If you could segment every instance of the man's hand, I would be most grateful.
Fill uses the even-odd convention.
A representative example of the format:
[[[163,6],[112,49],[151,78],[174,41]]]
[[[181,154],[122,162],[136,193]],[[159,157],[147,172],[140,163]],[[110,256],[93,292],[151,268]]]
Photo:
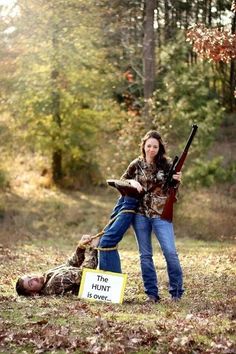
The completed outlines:
[[[181,183],[182,177],[182,172],[180,171],[181,172],[177,172],[177,173],[173,175],[173,179]]]
[[[80,240],[78,246],[82,248],[85,248],[86,245],[90,243],[92,239],[91,235],[83,235]]]
[[[137,181],[132,179],[128,181],[130,182],[128,183],[130,183],[132,187],[136,188],[138,191],[138,192],[142,192],[143,188],[142,185]]]
[[[79,241],[78,247],[82,248],[86,248],[87,244],[88,245],[91,247],[97,247],[97,246],[99,242],[99,237],[94,238],[90,235],[84,235],[80,238],[82,239]]]

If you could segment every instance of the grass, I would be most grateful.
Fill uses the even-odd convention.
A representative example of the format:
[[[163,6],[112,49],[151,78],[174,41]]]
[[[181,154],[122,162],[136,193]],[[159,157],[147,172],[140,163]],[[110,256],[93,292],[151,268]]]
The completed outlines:
[[[25,273],[37,271],[43,272],[63,262],[76,245],[82,234],[87,233],[95,234],[104,227],[117,196],[112,190],[99,188],[83,191],[63,191],[53,187],[49,189],[43,188],[44,182],[39,175],[46,161],[42,161],[39,169],[32,156],[20,154],[14,160],[14,164],[2,167],[10,173],[9,187],[0,196],[0,353],[87,353],[188,354],[235,354],[235,264],[236,248],[233,242],[236,228],[235,207],[235,193],[232,188],[228,190],[218,187],[188,191],[181,188],[180,198],[181,202],[177,208],[175,227],[180,258],[184,273],[185,294],[180,303],[170,302],[167,285],[166,265],[156,241],[154,239],[154,258],[158,273],[160,293],[162,300],[159,304],[146,304],[139,266],[139,259],[135,241],[131,229],[120,244],[123,271],[129,275],[123,305],[81,301],[76,296],[54,297],[40,297],[29,299],[17,297],[14,290],[14,283],[18,276]]]
[[[16,296],[13,287],[15,279],[21,274],[30,271],[44,271],[62,262],[70,253],[82,234],[102,230],[116,197],[115,193],[101,189],[86,193],[76,192],[64,193],[55,189],[35,191],[31,198],[23,198],[18,188],[17,193],[10,193],[5,200],[5,216],[1,233],[2,246],[0,250],[1,264],[1,290],[0,353],[64,353],[68,352],[83,353],[171,353],[175,354],[188,353],[234,353],[235,295],[235,247],[232,241],[208,241],[177,237],[177,245],[184,274],[186,292],[180,303],[174,303],[170,301],[167,289],[167,279],[165,262],[157,244],[154,239],[154,260],[158,270],[159,284],[162,301],[158,304],[147,305],[144,301],[145,297],[138,263],[139,259],[133,234],[130,230],[120,245],[123,272],[129,274],[123,305],[97,302],[91,303],[70,295],[60,298],[50,297],[27,299]]]

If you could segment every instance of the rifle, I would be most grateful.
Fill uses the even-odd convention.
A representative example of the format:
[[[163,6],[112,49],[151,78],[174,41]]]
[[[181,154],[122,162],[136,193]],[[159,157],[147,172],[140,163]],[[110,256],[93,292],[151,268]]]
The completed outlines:
[[[197,131],[198,127],[195,123],[192,126],[192,130],[189,137],[186,145],[180,157],[176,156],[175,157],[172,164],[165,182],[163,187],[163,191],[167,193],[167,197],[162,214],[161,213],[161,218],[171,222],[173,218],[173,205],[176,200],[177,200],[176,196],[178,189],[179,186],[179,182],[174,180],[173,178],[173,174],[180,172],[187,156],[190,146]]]

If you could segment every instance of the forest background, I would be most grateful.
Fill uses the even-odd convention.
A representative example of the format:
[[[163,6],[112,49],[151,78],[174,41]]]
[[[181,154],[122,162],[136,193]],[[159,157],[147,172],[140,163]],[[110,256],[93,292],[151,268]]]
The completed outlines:
[[[199,124],[199,130],[184,171],[184,184],[179,222],[184,226],[189,224],[192,236],[215,239],[224,237],[231,238],[235,235],[235,219],[232,214],[232,206],[235,194],[233,183],[235,176],[235,59],[229,57],[224,60],[220,57],[210,61],[201,59],[203,52],[195,53],[186,38],[186,30],[197,24],[235,34],[235,12],[231,10],[232,1],[147,1],[122,1],[115,1],[111,7],[107,1],[53,1],[49,3],[42,1],[18,1],[11,4],[8,11],[2,6],[0,35],[1,47],[1,97],[1,141],[0,186],[2,191],[11,191],[14,184],[22,183],[22,176],[30,168],[39,184],[50,188],[53,184],[68,189],[81,190],[105,185],[106,178],[119,177],[131,160],[139,154],[140,137],[149,129],[158,129],[168,143],[170,157],[180,153],[193,123]],[[193,200],[191,212],[185,213],[189,200]],[[224,49],[225,44],[219,36],[215,41]],[[4,200],[1,206],[3,219],[6,206]],[[208,38],[208,42],[214,42],[214,38]]]
[[[105,224],[117,194],[106,187],[106,179],[119,177],[132,159],[139,154],[140,137],[149,129],[158,129],[168,144],[168,154],[172,157],[180,154],[193,124],[198,124],[199,128],[183,171],[184,176],[178,203],[175,208],[175,225],[177,238],[186,246],[194,240],[202,241],[212,246],[215,240],[217,247],[228,247],[233,252],[232,242],[235,238],[236,222],[235,154],[236,112],[235,85],[235,49],[231,50],[229,55],[221,56],[235,40],[235,2],[224,0],[181,1],[163,0],[98,1],[94,0],[29,0],[1,1],[0,12],[0,149],[1,153],[0,164],[0,238],[4,285],[2,289],[6,296],[13,296],[12,283],[7,277],[10,268],[12,278],[29,268],[35,257],[44,265],[53,258],[55,263],[62,256],[57,247],[66,253],[82,233],[95,233],[101,230]],[[198,36],[206,36],[203,48],[190,34],[191,29]],[[174,353],[181,353],[181,343],[173,343]],[[44,263],[37,249],[40,245],[47,260]],[[30,257],[22,260],[19,254],[30,251]],[[231,345],[224,344],[227,351]],[[17,269],[12,265],[17,263]]]

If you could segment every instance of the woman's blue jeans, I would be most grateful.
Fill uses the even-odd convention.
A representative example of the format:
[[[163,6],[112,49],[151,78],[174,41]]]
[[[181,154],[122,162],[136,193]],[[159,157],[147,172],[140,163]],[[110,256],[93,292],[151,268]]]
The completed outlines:
[[[167,264],[167,268],[169,279],[169,291],[172,297],[180,298],[184,292],[183,287],[183,278],[182,271],[176,249],[174,232],[173,228],[173,224],[158,217],[150,218],[140,214],[136,214],[134,218],[133,225],[139,249],[142,275],[144,283],[145,292],[148,296],[152,296],[159,300],[157,274],[154,266],[152,245],[151,238],[152,231],[153,231],[159,242]]]
[[[103,249],[114,247],[120,242],[123,236],[132,223],[135,213],[125,212],[119,213],[124,210],[128,210],[135,211],[140,201],[132,197],[124,196],[126,197],[120,197],[112,212],[111,217],[112,218],[118,215],[114,222],[106,227],[104,233],[101,238],[98,247]],[[99,269],[114,272],[121,273],[121,265],[120,258],[119,254],[117,250],[99,250]]]

